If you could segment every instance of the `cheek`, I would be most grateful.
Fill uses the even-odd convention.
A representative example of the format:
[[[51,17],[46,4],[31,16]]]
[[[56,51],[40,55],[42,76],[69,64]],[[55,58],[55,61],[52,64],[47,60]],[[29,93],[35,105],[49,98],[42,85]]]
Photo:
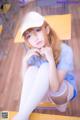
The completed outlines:
[[[34,37],[30,37],[28,40],[29,43],[33,45],[35,40]]]
[[[28,43],[32,46],[36,45],[35,44],[34,41],[28,41]]]
[[[25,41],[27,42],[25,42],[27,46],[27,47],[31,48],[33,45],[32,41],[29,39],[27,40]]]
[[[49,44],[48,36],[45,32],[43,35],[44,37],[44,42],[47,44]]]
[[[41,32],[37,34],[39,40],[41,41],[45,41],[45,37],[43,32]]]

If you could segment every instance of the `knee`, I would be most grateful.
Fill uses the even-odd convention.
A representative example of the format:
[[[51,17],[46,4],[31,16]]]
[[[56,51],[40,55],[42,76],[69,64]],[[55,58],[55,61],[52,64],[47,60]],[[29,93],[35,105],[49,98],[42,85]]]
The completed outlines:
[[[35,66],[31,66],[26,70],[25,75],[26,76],[30,76],[34,74],[38,71],[38,68]]]
[[[32,66],[28,68],[25,73],[22,79],[22,81],[30,79],[33,79],[36,75],[38,71],[38,68],[36,66]]]
[[[49,70],[49,63],[46,62],[44,63],[40,66],[40,69],[47,70]]]
[[[73,95],[73,91],[74,91],[72,84],[71,86],[70,83],[64,82],[61,86],[58,92],[52,93],[50,93],[50,98],[51,98],[54,103],[55,101],[55,104],[59,104],[59,105],[63,104],[67,102],[69,102]]]

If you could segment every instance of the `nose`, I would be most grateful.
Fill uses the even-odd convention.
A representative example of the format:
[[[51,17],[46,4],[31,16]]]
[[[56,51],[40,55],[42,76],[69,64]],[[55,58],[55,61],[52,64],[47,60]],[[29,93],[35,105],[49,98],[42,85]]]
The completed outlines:
[[[38,35],[34,30],[33,32],[33,36],[36,42],[37,39],[38,41]]]

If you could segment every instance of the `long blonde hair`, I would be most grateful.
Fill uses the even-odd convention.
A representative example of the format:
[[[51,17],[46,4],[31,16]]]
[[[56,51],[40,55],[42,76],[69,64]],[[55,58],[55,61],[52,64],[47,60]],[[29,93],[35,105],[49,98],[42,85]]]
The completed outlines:
[[[60,56],[61,49],[60,45],[61,43],[56,33],[50,26],[47,22],[44,22],[44,27],[47,27],[48,26],[50,30],[49,34],[48,35],[48,39],[53,51],[54,61],[55,59],[55,64],[58,64]]]

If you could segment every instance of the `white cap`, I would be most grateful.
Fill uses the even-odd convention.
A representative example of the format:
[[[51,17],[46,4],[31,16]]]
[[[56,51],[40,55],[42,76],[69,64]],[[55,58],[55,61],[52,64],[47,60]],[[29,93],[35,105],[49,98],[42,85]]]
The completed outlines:
[[[44,22],[44,17],[39,14],[39,13],[32,11],[33,12],[29,12],[25,17],[23,21],[23,23],[21,27],[22,34],[23,33],[25,33],[23,32],[29,29],[29,28],[38,27],[42,26]]]
[[[43,16],[38,13],[34,11],[30,11],[32,12],[27,13],[22,22],[22,24],[16,36],[16,40],[14,41],[19,41],[19,42],[23,41],[21,40],[23,33],[27,30],[31,28],[37,27],[41,27],[43,24],[45,20]]]

